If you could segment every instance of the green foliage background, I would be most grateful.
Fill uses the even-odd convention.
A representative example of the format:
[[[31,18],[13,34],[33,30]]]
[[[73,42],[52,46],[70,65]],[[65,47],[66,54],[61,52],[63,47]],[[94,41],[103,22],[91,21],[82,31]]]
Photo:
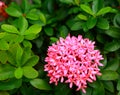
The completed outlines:
[[[14,1],[8,2],[5,3],[9,4],[5,11],[9,14],[9,18],[4,21],[0,22],[1,29],[0,30],[0,95],[120,95],[120,0],[30,0],[32,1],[26,0],[22,0],[19,3]],[[88,38],[96,42],[96,46],[101,52],[104,58],[105,59],[101,62],[105,65],[99,69],[101,69],[102,76],[98,77],[97,75],[97,81],[92,83],[88,83],[87,92],[86,94],[79,91],[75,91],[75,88],[70,89],[68,84],[63,84],[59,83],[58,86],[54,86],[54,84],[49,84],[49,79],[44,71],[44,64],[46,64],[44,61],[46,54],[48,46],[57,41],[61,37],[65,38],[69,34],[76,36],[80,34],[85,38]]]

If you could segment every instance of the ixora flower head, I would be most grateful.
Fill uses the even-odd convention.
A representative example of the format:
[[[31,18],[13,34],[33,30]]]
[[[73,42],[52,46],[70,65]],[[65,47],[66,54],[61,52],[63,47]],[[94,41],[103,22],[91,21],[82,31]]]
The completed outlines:
[[[55,83],[56,86],[60,80],[60,82],[62,82],[69,83],[69,87],[72,88],[74,86],[78,87],[77,88],[77,90],[81,90],[85,93],[86,92],[85,88],[87,87],[87,82],[92,82],[96,80],[96,75],[101,75],[100,70],[98,67],[100,66],[104,66],[99,61],[103,59],[102,55],[100,55],[100,51],[99,50],[95,50],[95,46],[93,45],[96,43],[91,41],[87,38],[83,39],[81,35],[79,35],[78,37],[72,36],[71,38],[69,34],[65,39],[61,38],[57,41],[58,42],[51,45],[53,46],[49,46],[47,56],[44,61],[48,63],[43,67],[46,69],[43,69],[49,73],[46,75],[50,77],[50,83]]]

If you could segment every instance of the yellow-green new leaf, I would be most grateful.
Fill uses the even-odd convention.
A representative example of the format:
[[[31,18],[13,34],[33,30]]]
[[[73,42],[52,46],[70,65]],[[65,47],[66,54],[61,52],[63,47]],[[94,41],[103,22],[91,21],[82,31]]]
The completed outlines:
[[[35,24],[31,26],[25,31],[24,35],[37,34],[42,30],[42,28],[39,24]]]
[[[19,34],[19,32],[15,26],[7,24],[3,24],[1,27],[4,31],[10,33]]]
[[[18,67],[15,71],[14,73],[16,78],[18,79],[22,78],[23,74],[23,69],[20,67]]]
[[[99,16],[110,12],[112,9],[111,7],[105,7],[101,9],[97,12],[97,14],[95,15]]]
[[[80,6],[82,10],[91,15],[95,15],[94,14],[91,8],[88,6],[84,4],[81,4]]]
[[[32,67],[28,66],[24,66],[26,67],[23,67],[23,75],[27,78],[33,79],[37,77],[38,76],[38,72]]]

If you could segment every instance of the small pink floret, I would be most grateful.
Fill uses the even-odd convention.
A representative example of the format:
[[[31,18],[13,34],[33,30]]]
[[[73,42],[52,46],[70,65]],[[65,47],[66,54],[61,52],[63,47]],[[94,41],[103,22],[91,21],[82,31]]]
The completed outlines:
[[[77,88],[77,90],[81,90],[85,93],[86,92],[87,82],[91,82],[96,81],[96,75],[101,75],[100,71],[101,70],[97,67],[102,66],[104,65],[100,63],[100,60],[104,60],[103,59],[102,55],[100,55],[100,51],[99,50],[95,50],[95,42],[90,41],[88,38],[83,39],[81,35],[80,35],[77,37],[73,36],[71,38],[69,34],[65,39],[61,38],[60,39],[57,43],[52,45],[53,46],[49,46],[47,56],[44,61],[48,63],[43,67],[46,69],[43,69],[49,73],[46,75],[50,77],[50,83],[55,83],[56,86],[59,83],[57,82],[62,82],[69,83],[69,87],[72,88],[74,84]]]

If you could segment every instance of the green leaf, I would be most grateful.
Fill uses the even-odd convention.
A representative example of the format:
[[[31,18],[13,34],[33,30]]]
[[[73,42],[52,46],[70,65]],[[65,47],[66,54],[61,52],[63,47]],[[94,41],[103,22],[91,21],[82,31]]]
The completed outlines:
[[[18,64],[16,64],[16,59],[17,49],[19,46],[19,44],[17,43],[15,44],[11,44],[9,50],[7,51],[8,57],[8,62],[13,65],[16,66],[18,66]]]
[[[24,40],[23,42],[23,46],[26,47],[32,48],[32,45],[30,41]]]
[[[21,46],[19,45],[18,44],[16,55],[16,61],[18,66],[21,66],[21,59],[23,54],[23,50]]]
[[[18,67],[15,71],[14,73],[16,78],[18,79],[22,78],[23,74],[23,69],[20,67]]]
[[[37,77],[38,76],[38,72],[32,67],[28,66],[24,66],[23,69],[23,75],[27,78],[28,78],[32,79]]]
[[[101,81],[102,80],[106,80],[106,81],[110,80],[114,80],[118,79],[119,76],[117,72],[110,70],[103,70],[105,71],[101,71],[102,75],[102,76],[99,77]]]
[[[91,17],[87,20],[87,25],[88,29],[92,29],[96,24],[97,22],[97,18]]]
[[[120,80],[118,80],[117,85],[117,90],[120,91]]]
[[[22,0],[21,6],[25,14],[26,13],[29,11],[30,7],[29,1],[27,0]]]
[[[111,27],[110,28],[110,29],[104,32],[111,37],[116,38],[120,38],[120,30],[119,32],[120,28],[114,27],[115,26]]]
[[[111,92],[113,93],[114,91],[114,86],[112,81],[104,81],[102,82],[105,88],[106,89]]]
[[[4,38],[4,37],[6,33],[5,32],[1,32],[0,35],[0,39]]]
[[[68,35],[68,31],[69,31],[67,27],[64,25],[62,26],[58,29],[60,32],[60,36],[64,38]]]
[[[39,20],[39,16],[38,11],[37,9],[33,9],[31,10],[26,14],[26,18],[30,19],[31,20]]]
[[[112,9],[111,7],[105,7],[101,9],[97,12],[96,16],[99,16],[110,12]]]
[[[94,14],[91,8],[88,6],[84,4],[81,4],[80,6],[82,10],[91,15],[94,16]]]
[[[38,37],[38,35],[34,34],[30,33],[32,34],[26,35],[24,36],[26,40],[32,40]]]
[[[102,82],[98,81],[94,82],[93,84],[95,84],[95,87],[93,89],[92,95],[97,95],[102,94],[100,95],[105,95],[105,90]],[[99,89],[98,90],[98,88],[99,88]]]
[[[11,78],[15,77],[14,76],[14,67],[13,67],[8,64],[0,64],[0,80],[5,80]]]
[[[9,33],[12,33],[19,34],[19,32],[15,26],[7,24],[3,24],[2,26],[1,24],[1,28],[5,31]]]
[[[116,40],[105,44],[104,49],[105,50],[111,52],[113,52],[119,49],[120,47],[120,42]]]
[[[36,88],[42,90],[51,90],[51,87],[50,86],[45,80],[41,79],[34,79],[30,81],[31,85]]]
[[[103,9],[104,4],[104,0],[93,0],[92,9],[94,13],[97,13],[102,7]]]
[[[101,29],[109,29],[109,22],[104,18],[99,18],[97,22],[97,27]]]
[[[34,66],[38,63],[39,59],[39,57],[35,55],[31,57],[30,57],[25,64],[25,66]]]
[[[21,16],[22,17],[19,17],[18,21],[19,27],[18,25],[20,32],[20,34],[23,34],[23,31],[24,33],[26,29],[27,31],[28,26],[28,22],[25,17]]]
[[[6,51],[0,51],[0,61],[3,65],[4,64],[8,61],[8,56]]]
[[[0,40],[0,50],[8,50],[9,48],[9,44],[4,40]]]
[[[115,15],[113,22],[116,27],[120,27],[120,13],[119,13]]]
[[[39,16],[41,21],[45,24],[46,24],[46,19],[45,15],[41,12],[40,11]]]
[[[15,17],[19,17],[23,15],[22,14],[20,11],[13,7],[9,7],[5,9],[7,13],[11,16]]]
[[[24,50],[21,60],[21,65],[23,66],[31,57],[31,52],[32,52],[30,47],[25,47]]]
[[[22,80],[20,78],[19,80],[15,79],[10,79],[6,81],[0,81],[0,90],[11,90],[17,88],[19,88],[22,84]]]
[[[115,58],[109,61],[108,62],[107,66],[106,66],[105,70],[109,70],[116,71],[119,67],[119,59],[117,58]]]
[[[31,26],[25,31],[24,35],[26,35],[35,34],[35,35],[39,33],[42,29],[42,28],[39,24],[35,24]]]
[[[85,21],[88,19],[87,16],[86,16],[82,14],[79,14],[76,16],[82,20],[86,20]]]
[[[7,33],[6,33],[4,37],[4,41],[5,40],[10,43],[19,43],[23,41],[24,37],[25,36],[15,34]]]
[[[73,31],[76,31],[82,29],[82,23],[80,22],[73,22],[73,24],[70,29]]]
[[[46,34],[46,35],[51,36],[54,34],[54,31],[52,27],[45,27],[44,30]]]

